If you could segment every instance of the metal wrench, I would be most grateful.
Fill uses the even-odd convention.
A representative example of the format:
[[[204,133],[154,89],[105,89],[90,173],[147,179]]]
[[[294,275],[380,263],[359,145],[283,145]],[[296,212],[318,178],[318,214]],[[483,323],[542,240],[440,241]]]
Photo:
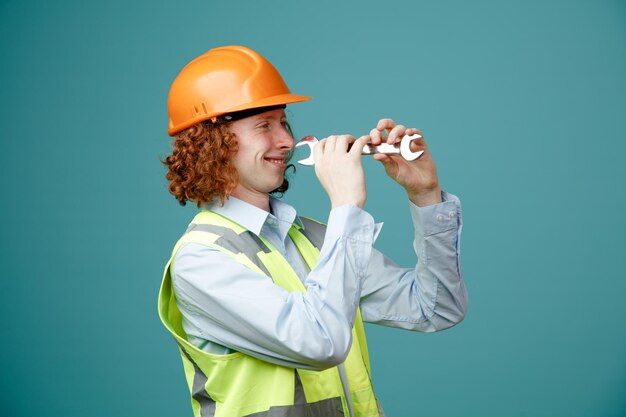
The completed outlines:
[[[362,155],[385,154],[400,154],[406,161],[412,161],[417,159],[425,152],[423,151],[412,152],[410,148],[410,143],[415,140],[423,137],[417,133],[412,135],[404,135],[400,142],[395,144],[383,143],[375,146],[371,145],[367,145],[363,148]],[[299,147],[308,145],[310,149],[310,156],[297,162],[300,164],[310,166],[314,165],[314,147],[320,141],[314,136],[306,136],[299,141],[294,147]]]

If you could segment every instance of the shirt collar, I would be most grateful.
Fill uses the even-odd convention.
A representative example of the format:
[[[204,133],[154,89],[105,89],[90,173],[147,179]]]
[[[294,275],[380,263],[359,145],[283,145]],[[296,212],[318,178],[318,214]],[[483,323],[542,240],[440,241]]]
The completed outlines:
[[[225,199],[223,207],[218,200],[205,203],[204,208],[228,218],[257,235],[260,235],[261,230],[269,218],[277,219],[281,224],[286,225],[296,224],[303,228],[302,223],[294,207],[278,199],[271,197],[269,202],[272,212],[271,214],[251,204],[231,196]]]

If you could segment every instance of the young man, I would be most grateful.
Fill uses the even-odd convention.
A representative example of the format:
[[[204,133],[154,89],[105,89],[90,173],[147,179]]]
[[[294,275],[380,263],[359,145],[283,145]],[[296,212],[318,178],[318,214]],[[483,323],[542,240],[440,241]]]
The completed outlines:
[[[245,47],[233,46],[213,49],[189,63],[174,80],[167,103],[170,117],[169,134],[175,137],[173,153],[166,160],[170,192],[184,205],[189,200],[202,208],[178,243],[166,268],[159,298],[159,315],[179,346],[196,416],[383,416],[372,387],[363,321],[417,331],[438,331],[452,326],[463,319],[467,304],[459,256],[461,213],[459,199],[440,190],[435,165],[422,138],[413,143],[413,150],[425,150],[422,157],[410,163],[399,156],[375,155],[391,178],[406,190],[415,231],[414,247],[419,260],[415,268],[401,268],[372,247],[380,228],[363,208],[367,196],[361,154],[366,143],[396,142],[405,134],[420,133],[383,118],[367,136],[336,135],[322,140],[315,148],[315,171],[333,206],[326,226],[298,216],[294,208],[270,195],[288,190],[284,174],[294,142],[284,111],[286,105],[311,98],[292,94],[274,67],[259,54]]]

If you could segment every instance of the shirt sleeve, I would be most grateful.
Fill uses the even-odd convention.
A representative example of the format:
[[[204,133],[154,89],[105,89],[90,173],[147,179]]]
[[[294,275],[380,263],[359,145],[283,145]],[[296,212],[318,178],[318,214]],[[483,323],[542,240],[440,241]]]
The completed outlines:
[[[362,281],[367,271],[375,230],[374,222],[370,215],[351,206],[344,206],[331,211],[327,232],[317,265],[308,275],[305,281],[306,293],[288,292],[278,286],[268,277],[255,272],[219,251],[198,244],[188,243],[179,250],[173,263],[172,278],[178,306],[183,316],[183,325],[190,338],[209,340],[238,351],[281,365],[314,369],[324,369],[342,363],[349,352],[355,315],[360,299]]]
[[[409,202],[415,233],[413,246],[418,259],[415,268],[402,268],[377,250],[372,250],[369,267],[362,284],[361,310],[364,321],[394,327],[427,332],[440,330],[453,326],[463,319],[467,309],[467,293],[462,277],[462,270],[460,254],[460,243],[462,227],[462,216],[460,200],[456,196],[443,192],[443,203],[423,207],[419,207]]]

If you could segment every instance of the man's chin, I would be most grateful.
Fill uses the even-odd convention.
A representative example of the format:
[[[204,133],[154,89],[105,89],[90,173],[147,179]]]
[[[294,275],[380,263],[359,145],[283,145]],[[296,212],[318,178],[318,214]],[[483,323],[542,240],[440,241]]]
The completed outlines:
[[[283,181],[278,185],[271,191],[270,190],[270,194],[284,193],[286,190],[286,189],[285,185],[287,184],[286,181]]]

